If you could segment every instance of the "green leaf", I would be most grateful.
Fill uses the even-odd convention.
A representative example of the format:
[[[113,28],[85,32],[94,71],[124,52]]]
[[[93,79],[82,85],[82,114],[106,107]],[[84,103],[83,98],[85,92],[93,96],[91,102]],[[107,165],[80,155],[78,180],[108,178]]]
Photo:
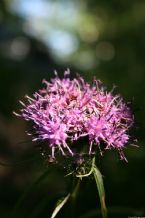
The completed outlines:
[[[56,207],[53,212],[51,216],[51,218],[55,218],[58,213],[68,200],[70,196],[70,192],[67,196],[59,200],[58,201]]]
[[[97,186],[100,200],[101,206],[101,210],[103,218],[107,218],[107,209],[105,203],[105,192],[103,183],[103,179],[101,174],[99,170],[96,165],[95,165],[93,169],[93,172],[94,176]]]

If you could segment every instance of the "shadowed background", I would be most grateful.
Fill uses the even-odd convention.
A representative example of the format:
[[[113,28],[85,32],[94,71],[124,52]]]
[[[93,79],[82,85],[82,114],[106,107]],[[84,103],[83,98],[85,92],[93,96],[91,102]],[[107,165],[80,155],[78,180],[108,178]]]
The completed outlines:
[[[70,187],[70,177],[64,179],[64,174],[63,170],[53,168],[49,174],[36,184],[35,182],[47,168],[40,154],[39,147],[37,144],[31,142],[31,138],[27,136],[25,132],[29,127],[26,122],[15,117],[11,111],[18,111],[20,107],[18,100],[23,99],[25,94],[30,95],[42,86],[41,82],[43,78],[48,80],[53,76],[56,69],[61,77],[65,69],[70,68],[72,78],[76,72],[81,74],[89,82],[94,75],[104,83],[108,90],[111,90],[114,83],[117,87],[114,93],[120,93],[128,103],[129,102],[135,116],[135,127],[132,133],[133,137],[138,138],[140,147],[136,148],[129,145],[125,150],[128,163],[119,160],[118,156],[115,152],[107,151],[103,157],[98,157],[98,164],[104,177],[106,193],[106,200],[109,211],[109,217],[116,217],[141,216],[145,215],[145,149],[144,144],[145,118],[144,114],[145,108],[145,30],[145,2],[140,0],[105,1],[85,0],[80,1],[66,0],[59,1],[43,0],[1,0],[0,3],[0,217],[11,217],[12,213],[15,218],[22,217],[48,217],[53,209],[58,198],[64,196]],[[95,185],[92,179],[83,179],[76,205],[76,213],[75,217],[100,217],[99,210],[100,206]],[[69,217],[69,209],[70,205],[68,204],[57,217]],[[30,190],[24,196],[23,194],[30,186]],[[21,197],[21,203],[17,203]]]

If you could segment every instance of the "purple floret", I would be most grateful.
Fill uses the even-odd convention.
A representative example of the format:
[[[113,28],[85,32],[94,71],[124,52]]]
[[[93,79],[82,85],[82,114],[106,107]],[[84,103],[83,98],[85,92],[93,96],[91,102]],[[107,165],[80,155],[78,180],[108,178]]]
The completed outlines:
[[[32,99],[27,95],[28,104],[20,103],[24,106],[20,114],[15,114],[28,121],[32,121],[35,132],[33,136],[33,141],[46,141],[51,151],[52,158],[55,158],[55,149],[60,150],[63,155],[67,154],[74,155],[77,148],[73,149],[75,143],[78,147],[80,145],[75,142],[83,137],[88,137],[88,154],[92,154],[95,147],[100,147],[102,142],[105,149],[117,149],[121,155],[121,158],[125,158],[122,151],[126,144],[130,138],[128,132],[129,128],[133,125],[133,116],[128,107],[123,101],[123,100],[119,95],[113,96],[111,92],[106,92],[100,82],[94,79],[93,85],[86,83],[82,77],[78,76],[72,80],[69,77],[69,71],[65,71],[63,80],[57,76],[50,81],[42,80],[46,87],[34,94]]]

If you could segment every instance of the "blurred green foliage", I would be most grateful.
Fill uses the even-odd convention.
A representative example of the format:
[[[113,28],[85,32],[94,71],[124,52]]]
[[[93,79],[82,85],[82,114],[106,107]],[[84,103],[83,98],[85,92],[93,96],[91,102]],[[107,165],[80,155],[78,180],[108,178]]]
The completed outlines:
[[[132,132],[133,137],[138,138],[140,147],[136,148],[129,145],[124,151],[128,160],[128,164],[120,161],[118,156],[112,151],[106,152],[104,157],[98,157],[98,164],[104,177],[104,181],[106,190],[106,199],[109,210],[110,217],[116,217],[141,216],[145,215],[145,148],[144,144],[145,140],[145,118],[144,114],[145,108],[145,12],[145,2],[141,0],[111,1],[104,0],[100,1],[91,0],[73,1],[48,1],[50,0],[28,1],[32,4],[29,8],[30,17],[27,13],[22,17],[22,11],[19,7],[21,0],[1,0],[0,3],[0,217],[4,218],[11,217],[14,207],[27,188],[32,186],[15,212],[14,217],[48,217],[52,210],[58,197],[63,197],[67,192],[70,187],[70,182],[71,178],[64,178],[64,172],[59,169],[53,169],[50,174],[34,186],[32,184],[44,173],[47,168],[40,155],[38,146],[32,143],[30,137],[26,136],[25,132],[28,128],[25,122],[20,120],[13,116],[12,111],[17,111],[19,106],[18,100],[23,98],[26,93],[30,95],[36,90],[41,87],[41,81],[44,77],[49,80],[53,75],[53,71],[56,70],[62,75],[63,70],[69,67],[72,72],[72,78],[77,71],[90,82],[93,75],[102,80],[110,90],[113,84],[117,85],[115,92],[120,93],[130,104],[135,116],[135,126]],[[93,180],[87,180],[83,179],[76,206],[78,217],[85,213],[85,217],[91,217],[100,216],[99,210],[100,206],[97,197],[96,189]],[[42,3],[49,4],[43,16],[43,7],[40,15],[36,5]],[[66,205],[64,209],[57,217],[69,217],[69,205]],[[13,5],[17,6],[17,11],[13,9]]]

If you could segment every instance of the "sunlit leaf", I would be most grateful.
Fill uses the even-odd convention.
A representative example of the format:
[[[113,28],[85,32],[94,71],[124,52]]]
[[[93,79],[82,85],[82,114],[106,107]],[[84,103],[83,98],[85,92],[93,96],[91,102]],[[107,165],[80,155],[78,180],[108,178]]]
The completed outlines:
[[[103,218],[107,218],[107,211],[105,203],[105,192],[103,182],[102,176],[99,170],[95,165],[93,171],[94,176],[97,186],[100,200],[101,206],[101,210]]]
[[[68,200],[70,196],[70,192],[66,197],[63,198],[58,201],[56,207],[53,212],[51,218],[55,218],[58,213],[61,209],[66,203]]]

